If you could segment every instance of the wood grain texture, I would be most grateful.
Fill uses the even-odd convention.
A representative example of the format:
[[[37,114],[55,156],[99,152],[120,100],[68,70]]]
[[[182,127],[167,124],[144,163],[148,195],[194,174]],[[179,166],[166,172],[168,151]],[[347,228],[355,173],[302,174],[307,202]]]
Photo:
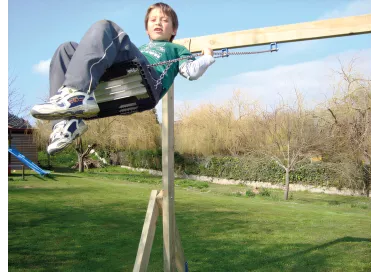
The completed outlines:
[[[199,52],[206,47],[216,50],[226,48],[238,48],[268,44],[275,42],[280,43],[300,41],[344,36],[371,33],[371,13],[366,15],[354,16],[300,23],[261,28],[232,32],[175,40],[172,42],[183,45],[189,49],[192,53]]]

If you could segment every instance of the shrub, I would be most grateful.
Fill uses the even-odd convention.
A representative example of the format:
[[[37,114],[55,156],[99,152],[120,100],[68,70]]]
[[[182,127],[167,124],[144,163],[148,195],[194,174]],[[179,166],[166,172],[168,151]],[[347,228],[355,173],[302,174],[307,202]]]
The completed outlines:
[[[73,149],[69,149],[58,153],[53,156],[50,156],[50,165],[54,167],[72,167],[76,163],[78,159],[76,154],[74,150]],[[49,167],[48,162],[48,156],[46,152],[45,151],[41,151],[39,152],[38,153],[38,158],[39,164],[43,167],[47,168]]]
[[[283,169],[274,162],[270,160],[266,160],[262,158],[230,156],[217,156],[201,157],[190,154],[182,154],[176,151],[174,154],[174,170],[176,174],[198,175],[247,181],[269,182],[273,184],[283,184],[285,173]],[[342,171],[338,171],[339,165],[331,163],[319,162],[320,163],[305,164],[300,168],[290,173],[290,183],[295,183],[307,185],[334,187],[342,188],[343,187],[351,188],[353,185],[358,191],[362,182],[348,183],[346,176],[342,176]],[[137,168],[142,168],[158,170],[162,170],[162,152],[160,148],[155,150],[130,150],[117,152],[121,165],[125,165]],[[72,166],[77,160],[75,152],[72,150],[53,157],[53,163],[63,166]],[[47,165],[46,153],[40,156],[40,164]]]
[[[259,193],[260,196],[269,197],[271,196],[271,191],[267,188],[260,188]]]
[[[188,188],[188,187],[200,189],[204,189],[209,187],[209,184],[205,182],[199,181],[190,180],[182,179],[175,179],[175,184],[182,187]]]
[[[249,197],[254,197],[255,195],[255,193],[251,190],[247,190],[246,192],[246,196]]]

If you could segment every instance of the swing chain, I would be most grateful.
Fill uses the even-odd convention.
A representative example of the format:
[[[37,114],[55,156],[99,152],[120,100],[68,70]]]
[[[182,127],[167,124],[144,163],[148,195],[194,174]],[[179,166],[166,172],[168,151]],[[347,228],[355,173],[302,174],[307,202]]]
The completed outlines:
[[[214,52],[214,58],[223,57],[227,57],[230,55],[242,55],[253,54],[266,53],[271,52],[278,51],[277,43],[271,43],[270,45],[270,49],[268,50],[257,51],[245,52],[229,52],[228,49],[222,49],[221,52]],[[170,64],[181,60],[193,58],[203,55],[202,53],[197,53],[187,56],[186,56],[179,58],[174,59],[160,62],[152,64],[147,65],[147,67],[152,67],[166,64]]]
[[[161,83],[164,77],[168,71],[172,63],[174,63],[173,61],[169,63],[168,63],[165,69],[161,74],[160,77],[156,80],[154,81],[156,81],[155,86],[155,88],[156,90]]]
[[[256,54],[272,52],[276,52],[279,50],[276,42],[270,44],[270,49],[268,50],[257,51],[245,52],[229,52],[227,48],[226,49],[222,49],[221,52],[214,52],[214,58],[227,57],[230,55],[239,55]],[[181,60],[193,58],[203,55],[202,53],[197,53],[189,56],[186,56],[179,58],[166,61],[159,62],[154,64],[147,65],[148,69],[149,68],[161,65],[167,64],[165,70],[161,73],[160,77],[156,81],[155,88],[157,89],[158,85],[160,85],[164,77],[170,68],[171,64],[177,62]]]

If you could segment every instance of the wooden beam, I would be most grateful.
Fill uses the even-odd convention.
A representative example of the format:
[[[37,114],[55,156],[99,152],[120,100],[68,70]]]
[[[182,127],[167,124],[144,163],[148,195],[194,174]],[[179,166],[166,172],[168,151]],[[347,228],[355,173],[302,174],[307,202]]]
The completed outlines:
[[[158,205],[156,202],[157,190],[153,190],[150,197],[147,210],[142,232],[141,236],[138,250],[133,270],[133,272],[143,272],[147,271],[147,269],[149,262],[150,255],[155,233],[157,219],[159,214],[159,210]]]
[[[247,30],[217,34],[192,38],[188,38],[172,41],[175,43],[183,45],[189,49],[192,53],[199,52],[205,47],[209,47],[215,50],[226,48],[238,48],[268,44],[274,42],[283,43],[336,37],[371,33],[371,13],[366,15],[354,16],[308,22],[293,24]]]
[[[175,261],[175,219],[174,196],[174,88],[173,84],[167,93],[163,98],[162,103],[162,165],[163,187],[163,203],[162,207],[163,221],[164,263],[164,272],[172,272],[176,270]]]

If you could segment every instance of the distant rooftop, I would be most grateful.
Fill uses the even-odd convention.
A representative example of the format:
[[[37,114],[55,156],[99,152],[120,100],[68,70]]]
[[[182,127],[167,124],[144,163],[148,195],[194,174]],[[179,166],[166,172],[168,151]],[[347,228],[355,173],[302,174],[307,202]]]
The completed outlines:
[[[8,112],[8,128],[17,129],[31,129],[32,127],[28,121],[13,114]]]

